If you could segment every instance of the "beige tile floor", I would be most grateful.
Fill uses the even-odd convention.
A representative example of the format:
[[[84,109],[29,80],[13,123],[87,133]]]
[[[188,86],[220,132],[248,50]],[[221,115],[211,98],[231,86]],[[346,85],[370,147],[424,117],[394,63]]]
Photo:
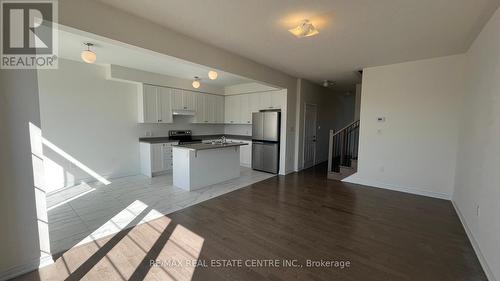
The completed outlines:
[[[241,166],[241,177],[204,188],[196,191],[186,191],[172,186],[172,173],[152,178],[140,175],[120,178],[111,181],[112,183],[107,186],[99,183],[85,183],[50,194],[47,199],[51,252],[55,254],[69,249],[76,245],[80,245],[117,232],[123,229],[155,219],[159,217],[223,194],[230,192],[259,181],[272,177],[272,174],[255,171]],[[138,214],[149,208],[148,214],[140,220],[134,220]]]

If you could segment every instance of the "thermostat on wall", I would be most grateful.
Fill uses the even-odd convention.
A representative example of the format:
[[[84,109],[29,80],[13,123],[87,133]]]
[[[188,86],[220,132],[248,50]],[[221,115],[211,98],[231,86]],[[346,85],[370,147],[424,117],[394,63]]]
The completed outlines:
[[[384,117],[377,117],[377,121],[380,122],[385,122],[386,120],[386,118]]]

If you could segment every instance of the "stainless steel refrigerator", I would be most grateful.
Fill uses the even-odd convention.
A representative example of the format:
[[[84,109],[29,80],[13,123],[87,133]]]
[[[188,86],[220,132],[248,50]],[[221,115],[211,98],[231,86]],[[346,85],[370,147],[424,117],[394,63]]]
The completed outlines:
[[[281,112],[277,111],[260,111],[252,114],[252,169],[278,174],[279,168],[279,158],[280,124]]]

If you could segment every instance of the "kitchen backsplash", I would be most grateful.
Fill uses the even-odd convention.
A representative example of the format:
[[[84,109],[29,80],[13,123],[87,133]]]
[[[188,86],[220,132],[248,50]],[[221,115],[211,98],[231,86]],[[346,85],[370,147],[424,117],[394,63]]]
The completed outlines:
[[[168,136],[168,130],[192,130],[193,135],[202,135],[223,134],[242,135],[251,136],[252,132],[252,125],[243,125],[221,124],[196,124],[190,123],[193,117],[189,116],[175,116],[172,124],[137,124],[138,128],[138,136],[141,137],[150,137],[148,136],[159,137]]]
[[[252,125],[236,125],[228,124],[224,126],[224,133],[227,134],[238,135],[242,135],[251,136],[252,134]]]
[[[194,135],[224,134],[224,124],[196,124],[190,123],[193,117],[189,116],[174,116],[174,122],[170,124],[138,124],[139,137],[144,137],[148,136],[159,137],[168,136],[168,130],[191,130]]]

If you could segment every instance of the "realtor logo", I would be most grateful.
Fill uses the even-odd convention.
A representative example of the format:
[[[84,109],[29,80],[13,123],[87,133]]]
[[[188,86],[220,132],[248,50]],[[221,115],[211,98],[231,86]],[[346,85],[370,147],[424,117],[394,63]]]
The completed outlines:
[[[1,31],[1,63],[0,65],[2,69],[52,69],[57,68],[57,54],[58,44],[57,40],[58,36],[57,31],[57,2],[53,0],[12,1],[2,0],[1,5],[2,24]]]

